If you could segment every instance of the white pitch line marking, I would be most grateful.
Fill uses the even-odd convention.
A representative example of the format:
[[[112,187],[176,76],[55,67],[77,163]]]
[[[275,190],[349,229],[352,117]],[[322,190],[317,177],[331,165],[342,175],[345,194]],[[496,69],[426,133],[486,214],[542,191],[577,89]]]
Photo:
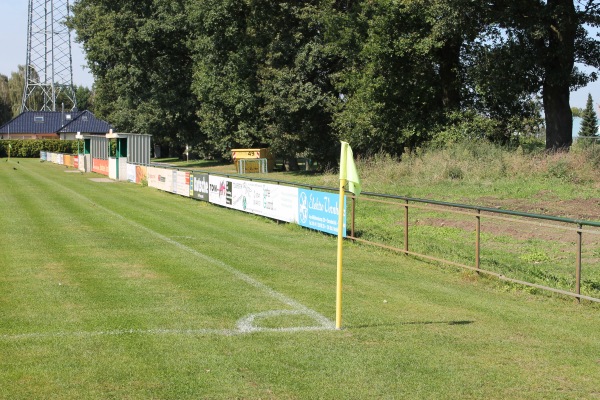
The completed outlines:
[[[287,296],[269,287],[263,283],[240,271],[222,261],[209,256],[174,240],[94,202],[85,196],[63,185],[57,184],[49,179],[43,178],[55,185],[60,186],[66,191],[70,192],[75,196],[85,200],[100,209],[155,237],[191,254],[205,261],[215,265],[232,274],[237,278],[289,306],[293,310],[274,310],[248,315],[237,321],[237,330],[200,329],[196,330],[176,330],[162,329],[140,330],[135,329],[91,332],[30,333],[10,335],[0,335],[1,339],[37,338],[75,336],[103,336],[133,334],[193,334],[197,335],[208,334],[232,335],[255,332],[287,332],[325,330],[335,330],[335,323],[318,312],[307,307]],[[254,321],[267,317],[282,315],[305,315],[316,321],[318,325],[280,328],[265,328],[255,326]]]

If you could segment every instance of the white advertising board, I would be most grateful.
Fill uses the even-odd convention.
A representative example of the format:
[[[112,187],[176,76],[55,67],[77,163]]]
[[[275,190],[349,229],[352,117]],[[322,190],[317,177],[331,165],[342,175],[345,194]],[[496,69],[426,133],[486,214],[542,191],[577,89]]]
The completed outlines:
[[[241,180],[233,179],[211,175],[209,178],[209,201],[215,204],[287,222],[297,222],[298,208],[298,189],[293,187]]]
[[[156,188],[165,191],[169,192],[173,192],[174,182],[173,176],[175,171],[167,169],[161,168],[151,167],[147,167],[148,182],[148,186]]]
[[[135,183],[136,181],[136,165],[127,163],[127,181]]]
[[[186,197],[190,197],[190,173],[183,171],[175,171],[175,183],[174,185],[175,193]]]

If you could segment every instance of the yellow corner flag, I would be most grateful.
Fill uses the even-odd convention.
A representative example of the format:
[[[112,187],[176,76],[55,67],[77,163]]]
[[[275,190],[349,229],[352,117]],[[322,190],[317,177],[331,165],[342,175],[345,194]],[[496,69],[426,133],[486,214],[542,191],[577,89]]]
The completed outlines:
[[[340,169],[340,180],[346,180],[348,184],[348,190],[358,197],[360,193],[361,189],[361,185],[354,160],[352,150],[348,143],[342,141],[341,144]]]
[[[345,187],[347,182],[349,191],[353,192],[355,196],[359,196],[361,189],[360,181],[353,158],[352,150],[347,142],[341,141],[340,169],[340,182],[338,222],[338,236],[337,259],[336,305],[336,329],[341,329],[342,301],[342,271],[343,249],[343,240],[344,234],[343,227]]]

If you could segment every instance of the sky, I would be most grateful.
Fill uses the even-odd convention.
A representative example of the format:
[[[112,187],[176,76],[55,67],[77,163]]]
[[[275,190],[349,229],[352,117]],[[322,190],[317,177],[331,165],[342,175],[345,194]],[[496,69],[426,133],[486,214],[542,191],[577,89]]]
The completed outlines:
[[[0,74],[8,76],[13,72],[17,71],[18,66],[26,63],[27,40],[28,0],[0,0]],[[74,85],[91,88],[93,84],[93,77],[87,68],[84,52],[79,44],[74,42],[74,35],[72,35],[72,60]],[[600,105],[600,80],[571,93],[571,107],[585,108],[589,92],[592,96],[595,103]]]
[[[0,74],[8,76],[13,72],[18,71],[18,66],[26,64],[27,46],[28,0],[0,0]],[[74,35],[72,35],[72,48],[73,84],[77,86],[83,86],[91,88],[93,84],[93,78],[90,72],[85,66],[86,62],[83,51],[80,45],[74,42]]]

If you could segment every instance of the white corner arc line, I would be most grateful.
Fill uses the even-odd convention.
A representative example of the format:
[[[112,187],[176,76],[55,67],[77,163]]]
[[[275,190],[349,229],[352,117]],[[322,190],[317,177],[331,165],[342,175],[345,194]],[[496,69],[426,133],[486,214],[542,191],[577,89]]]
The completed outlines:
[[[309,308],[287,296],[269,287],[263,283],[240,271],[222,261],[207,255],[157,232],[145,226],[125,217],[118,213],[94,202],[85,196],[63,185],[57,184],[49,179],[43,178],[71,193],[75,196],[95,205],[95,207],[124,221],[138,229],[142,230],[153,236],[193,255],[205,261],[217,266],[257,289],[292,308],[292,310],[273,310],[249,315],[238,320],[236,330],[201,329],[195,330],[177,330],[161,329],[139,330],[135,329],[91,332],[81,332],[35,333],[8,335],[0,335],[2,339],[34,338],[39,337],[84,336],[120,335],[129,334],[194,334],[198,335],[207,334],[233,335],[254,332],[287,332],[325,330],[335,330],[335,323],[316,311]],[[318,323],[313,326],[304,326],[281,328],[264,328],[255,326],[255,321],[267,317],[281,315],[307,315]]]

